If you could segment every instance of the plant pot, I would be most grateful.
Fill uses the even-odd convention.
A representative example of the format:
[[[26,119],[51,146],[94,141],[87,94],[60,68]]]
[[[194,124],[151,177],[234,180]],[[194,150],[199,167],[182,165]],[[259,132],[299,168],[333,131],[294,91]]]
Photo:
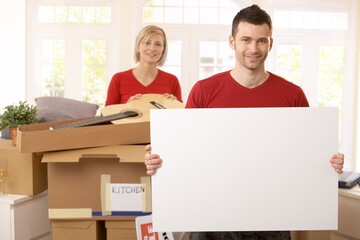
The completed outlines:
[[[10,133],[12,141],[12,145],[15,146],[16,146],[17,136],[17,128],[10,128]]]

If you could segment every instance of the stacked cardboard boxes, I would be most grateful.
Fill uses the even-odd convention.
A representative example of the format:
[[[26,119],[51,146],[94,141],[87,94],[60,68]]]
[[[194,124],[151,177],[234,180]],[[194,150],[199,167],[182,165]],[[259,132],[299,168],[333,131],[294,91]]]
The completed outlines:
[[[112,124],[50,130],[50,128],[80,120],[67,120],[69,121],[50,122],[20,126],[18,130],[17,148],[24,154],[32,154],[36,152],[43,152],[42,162],[47,164],[48,173],[48,196],[49,216],[52,227],[53,240],[72,239],[96,240],[109,239],[136,239],[135,217],[149,214],[149,205],[145,199],[149,199],[149,196],[144,196],[144,211],[132,212],[126,212],[107,211],[106,206],[107,197],[105,188],[107,183],[142,184],[150,182],[146,172],[146,168],[143,162],[145,145],[150,142],[150,122],[142,122],[116,125]],[[149,194],[150,186],[145,186],[145,194]]]
[[[21,126],[18,128],[17,141],[17,147],[23,153],[29,154],[43,152],[42,162],[47,164],[48,174],[48,195],[49,217],[52,222],[53,240],[77,239],[92,240],[136,239],[135,222],[136,216],[147,215],[151,213],[151,194],[150,179],[146,174],[146,168],[143,162],[145,145],[150,142],[150,109],[158,108],[153,105],[169,108],[183,108],[183,104],[176,100],[167,98],[160,94],[144,94],[139,101],[131,101],[127,106],[113,105],[103,109],[102,114],[106,116],[131,109],[139,113],[137,118],[127,121],[112,121],[116,124],[106,124],[68,128],[62,128],[58,126],[69,125],[77,126],[79,121],[87,121],[92,119],[77,119],[62,121],[41,123]],[[109,184],[132,184],[139,185],[145,191],[141,191],[140,210],[126,210],[127,206],[132,204],[120,204],[125,206],[124,210],[109,208]]]

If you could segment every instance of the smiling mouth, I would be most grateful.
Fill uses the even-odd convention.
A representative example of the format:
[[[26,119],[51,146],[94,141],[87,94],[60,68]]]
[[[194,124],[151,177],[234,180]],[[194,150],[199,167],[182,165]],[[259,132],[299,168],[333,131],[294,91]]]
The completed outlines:
[[[257,55],[255,56],[247,56],[247,58],[251,61],[256,61],[262,57]]]

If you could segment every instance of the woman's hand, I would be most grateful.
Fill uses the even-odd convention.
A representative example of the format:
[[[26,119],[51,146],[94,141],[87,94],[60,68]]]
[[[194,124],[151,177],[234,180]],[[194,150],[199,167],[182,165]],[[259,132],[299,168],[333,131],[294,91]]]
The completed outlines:
[[[156,173],[157,169],[161,167],[162,163],[162,160],[159,155],[155,154],[151,154],[151,145],[147,145],[145,148],[146,153],[144,158],[145,160],[144,162],[146,166],[148,175],[153,175]]]
[[[167,93],[165,93],[162,95],[166,98],[171,99],[177,99],[177,97],[175,95]]]
[[[128,103],[133,100],[137,100],[140,99],[141,95],[142,94],[137,94],[135,95],[130,97],[127,102]]]
[[[335,154],[331,157],[330,162],[335,171],[340,174],[344,172],[343,171],[342,168],[343,170],[344,160],[344,154],[340,153],[336,153],[338,154]]]

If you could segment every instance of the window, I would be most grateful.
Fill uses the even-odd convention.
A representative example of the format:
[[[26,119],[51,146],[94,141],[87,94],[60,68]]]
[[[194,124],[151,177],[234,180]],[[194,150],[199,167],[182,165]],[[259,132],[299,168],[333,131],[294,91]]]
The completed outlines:
[[[199,46],[199,79],[202,79],[214,74],[233,68],[234,64],[234,55],[229,47],[228,42],[222,41],[200,41]]]
[[[298,85],[301,85],[301,73],[302,53],[302,49],[301,45],[292,45],[278,44],[280,45],[276,45],[276,71],[278,75],[280,75],[286,79]]]
[[[89,102],[94,102],[100,105],[105,101],[106,95],[106,59],[107,48],[106,41],[102,40],[83,40],[82,43],[82,90],[83,100]]]
[[[28,97],[33,99],[39,96],[58,96],[76,99],[94,103],[103,106],[106,98],[107,83],[114,71],[111,72],[114,62],[110,63],[108,59],[118,61],[117,57],[112,57],[111,54],[115,54],[115,43],[119,42],[119,34],[114,34],[116,27],[118,23],[113,15],[118,11],[116,1],[83,1],[81,4],[61,1],[34,1],[31,2],[29,9],[35,9],[35,14],[29,14],[29,30],[30,37],[28,50],[32,60],[34,60],[29,62],[28,71],[30,74],[29,79],[31,88],[28,91]]]
[[[344,48],[341,46],[320,46],[320,54],[319,58],[320,62],[319,67],[319,106],[338,106],[341,113],[342,101],[343,90],[344,62]]]
[[[143,18],[144,22],[160,23],[197,24],[227,24],[232,21],[232,17],[238,10],[238,5],[231,1],[225,0],[152,0],[146,2],[143,7]]]
[[[342,144],[342,134],[344,110],[343,105],[343,95],[344,83],[343,85],[344,77],[344,46],[320,46],[319,63],[319,96],[319,106],[324,107],[338,107],[339,113],[339,148],[342,149],[343,148]]]
[[[44,39],[42,42],[42,60],[41,64],[42,72],[42,96],[64,96],[65,72],[65,44],[64,40],[60,40]]]
[[[107,6],[48,6],[39,6],[39,12],[38,19],[40,23],[90,23],[111,23],[111,7]]]
[[[181,79],[182,77],[181,70],[182,54],[182,46],[181,41],[175,40],[168,40],[168,49],[171,49],[171,51],[168,51],[166,65],[162,67],[163,70],[169,72],[170,72],[178,77],[178,79]]]
[[[274,25],[278,28],[308,29],[317,29],[324,30],[328,29],[333,30],[348,30],[348,14],[345,12],[331,12],[301,11],[279,10],[275,10],[273,19]]]

